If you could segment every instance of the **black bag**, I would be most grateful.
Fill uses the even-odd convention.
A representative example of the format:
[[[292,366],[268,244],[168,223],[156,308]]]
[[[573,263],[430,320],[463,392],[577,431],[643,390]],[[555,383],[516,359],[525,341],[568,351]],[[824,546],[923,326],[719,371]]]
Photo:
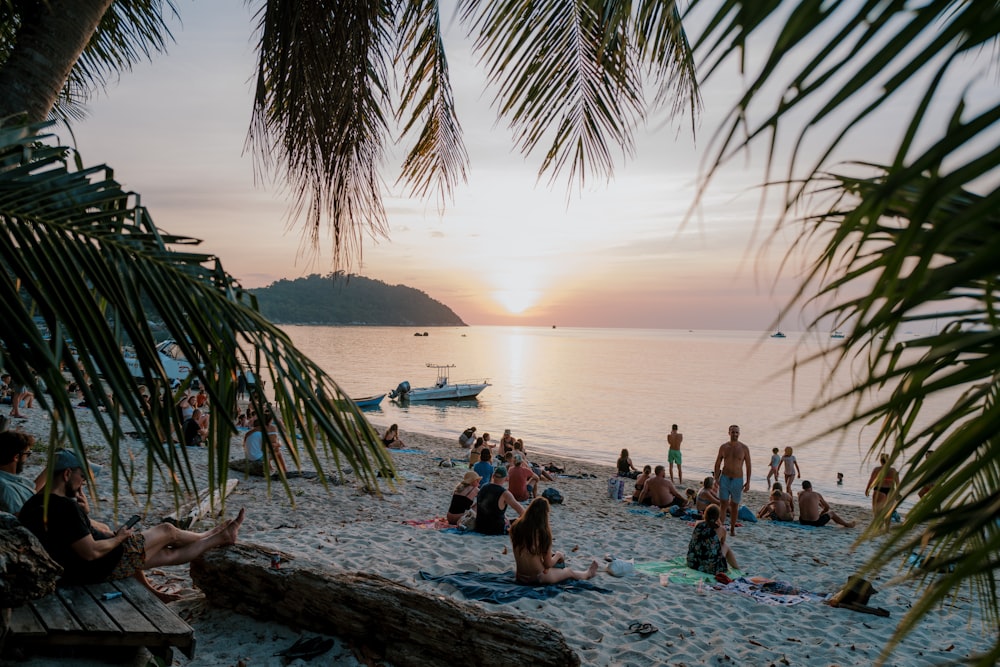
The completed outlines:
[[[559,504],[563,503],[563,497],[561,493],[556,488],[549,487],[544,490],[541,495],[548,500],[550,504]]]

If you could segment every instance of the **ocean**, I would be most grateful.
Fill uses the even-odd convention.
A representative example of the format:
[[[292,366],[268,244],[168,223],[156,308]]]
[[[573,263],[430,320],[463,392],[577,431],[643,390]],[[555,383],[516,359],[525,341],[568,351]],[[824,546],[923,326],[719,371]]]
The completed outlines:
[[[823,435],[848,413],[843,410],[808,413],[817,400],[854,386],[855,369],[818,362],[792,365],[832,345],[827,336],[789,332],[786,339],[771,339],[766,332],[476,326],[447,328],[285,326],[295,344],[328,372],[348,394],[356,398],[389,391],[405,380],[415,387],[431,386],[437,375],[426,364],[452,364],[451,381],[488,379],[491,384],[476,400],[398,404],[386,398],[378,409],[366,411],[374,425],[398,424],[402,432],[410,431],[455,438],[470,425],[498,440],[506,428],[523,440],[531,459],[542,464],[549,453],[608,465],[610,473],[622,448],[628,449],[635,466],[666,464],[666,435],[675,422],[683,434],[684,486],[696,485],[710,472],[731,423],[741,425],[741,440],[751,448],[753,489],[764,490],[772,447],[793,446],[802,474],[831,502],[869,506],[864,490],[872,465],[865,459],[877,427],[857,426]],[[844,484],[837,485],[837,472],[844,473]]]

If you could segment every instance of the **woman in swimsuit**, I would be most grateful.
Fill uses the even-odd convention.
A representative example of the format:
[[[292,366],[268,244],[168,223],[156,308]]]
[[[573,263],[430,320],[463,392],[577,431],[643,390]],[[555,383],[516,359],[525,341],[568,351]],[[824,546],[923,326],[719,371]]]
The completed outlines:
[[[570,579],[591,579],[597,574],[598,563],[594,561],[586,571],[578,572],[567,567],[557,568],[557,564],[566,562],[563,552],[552,552],[552,535],[549,519],[549,501],[543,497],[538,497],[532,502],[521,516],[511,524],[509,531],[516,563],[516,579],[518,583],[530,585],[551,584]]]
[[[628,477],[635,479],[639,476],[639,472],[632,462],[627,449],[622,449],[620,458],[617,461],[617,473],[619,477]]]
[[[898,471],[887,464],[888,456],[883,453],[880,457],[880,465],[873,469],[866,488],[866,497],[871,493],[873,515],[877,516],[880,511],[889,501],[889,497],[895,486],[898,476]],[[891,521],[891,516],[885,518],[886,529]]]
[[[467,510],[471,509],[478,494],[480,486],[480,477],[475,471],[470,471],[465,474],[463,479],[454,490],[452,499],[448,510],[446,514],[447,522],[451,525],[457,525],[459,520],[464,515]]]
[[[404,447],[404,442],[398,437],[398,428],[397,424],[392,424],[385,433],[382,439],[383,443],[387,448],[400,449]]]

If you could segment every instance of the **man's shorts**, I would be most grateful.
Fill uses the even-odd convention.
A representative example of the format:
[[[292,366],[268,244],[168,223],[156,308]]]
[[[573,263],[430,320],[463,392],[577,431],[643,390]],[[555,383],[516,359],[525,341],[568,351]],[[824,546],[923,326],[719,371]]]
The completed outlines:
[[[118,564],[106,580],[116,580],[129,578],[141,569],[145,561],[145,536],[140,532],[135,532],[122,543],[123,549],[123,554]]]
[[[668,452],[668,458],[667,456],[668,463],[674,463],[678,465],[682,465],[682,454],[680,450],[676,450],[670,449]]]
[[[737,478],[731,478],[724,475],[720,475],[719,484],[719,499],[724,502],[730,500],[738,505],[740,504],[742,498],[743,486],[743,481],[741,477]]]
[[[826,525],[832,519],[828,513],[824,513],[816,520],[808,520],[800,519],[799,521],[800,525],[820,527]]]

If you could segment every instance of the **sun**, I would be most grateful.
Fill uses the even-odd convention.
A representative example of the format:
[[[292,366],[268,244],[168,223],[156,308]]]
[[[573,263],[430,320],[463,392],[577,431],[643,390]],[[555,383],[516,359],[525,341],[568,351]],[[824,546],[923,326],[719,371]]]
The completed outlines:
[[[536,304],[539,300],[541,296],[541,291],[534,289],[522,289],[505,289],[494,291],[492,294],[493,298],[511,314],[517,315],[521,314]]]

